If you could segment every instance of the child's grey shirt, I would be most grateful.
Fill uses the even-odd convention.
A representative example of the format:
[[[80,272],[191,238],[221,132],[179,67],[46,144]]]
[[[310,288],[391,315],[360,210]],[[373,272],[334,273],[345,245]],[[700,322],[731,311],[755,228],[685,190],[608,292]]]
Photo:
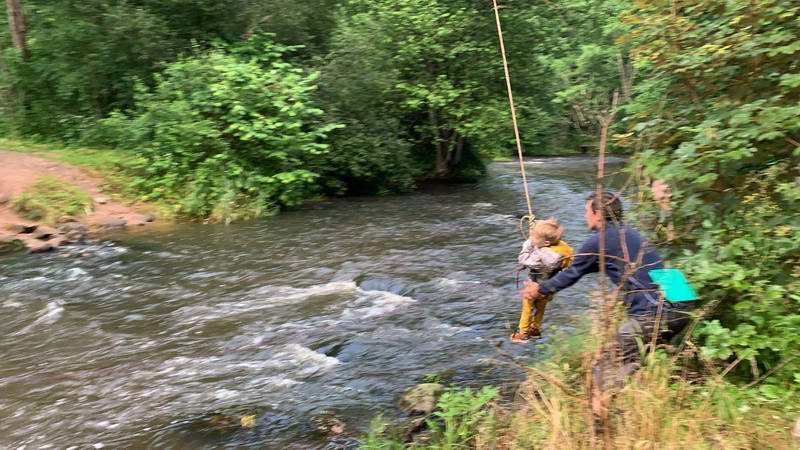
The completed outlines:
[[[547,247],[537,248],[529,239],[524,242],[521,252],[518,257],[518,263],[529,269],[532,273],[546,277],[561,267],[561,262],[564,256]]]

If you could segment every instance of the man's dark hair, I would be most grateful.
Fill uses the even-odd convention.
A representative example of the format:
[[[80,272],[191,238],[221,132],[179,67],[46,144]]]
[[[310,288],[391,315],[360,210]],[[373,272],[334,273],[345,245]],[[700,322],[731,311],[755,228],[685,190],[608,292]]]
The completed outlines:
[[[624,218],[624,213],[621,199],[618,194],[611,192],[603,192],[602,203],[604,207],[604,211],[603,216],[606,222],[615,223],[622,223]],[[601,209],[601,204],[595,191],[587,197],[587,201],[591,202],[592,211],[596,213],[597,211]]]

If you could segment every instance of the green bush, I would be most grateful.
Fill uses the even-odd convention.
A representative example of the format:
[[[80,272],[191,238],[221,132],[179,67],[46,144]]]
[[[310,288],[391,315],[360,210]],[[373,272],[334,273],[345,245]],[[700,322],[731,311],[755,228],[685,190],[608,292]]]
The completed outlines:
[[[361,448],[365,450],[391,450],[407,448],[423,450],[453,450],[469,448],[473,448],[475,439],[481,431],[480,427],[490,421],[492,413],[491,409],[492,403],[499,395],[499,390],[494,387],[485,386],[475,392],[471,388],[459,389],[451,389],[444,393],[437,403],[437,410],[426,419],[426,423],[429,433],[426,444],[403,444],[399,438],[392,435],[392,429],[380,415],[371,421],[369,434],[365,438]]]
[[[105,122],[107,134],[123,147],[133,149],[140,158],[130,166],[137,178],[135,185],[145,200],[155,200],[170,205],[176,214],[214,220],[226,220],[261,216],[278,207],[295,205],[314,194],[318,173],[305,169],[327,151],[326,135],[338,126],[322,123],[323,110],[315,107],[313,97],[315,74],[307,74],[282,59],[289,48],[271,43],[268,39],[255,37],[239,47],[219,47],[169,65],[156,79],[156,85],[152,90],[140,85],[136,97],[137,107],[128,114],[116,113]]]
[[[77,187],[51,176],[45,176],[36,181],[31,187],[17,197],[13,204],[14,210],[22,217],[30,220],[53,224],[62,216],[77,216],[90,213],[92,209],[92,201],[89,195]]]
[[[687,270],[705,300],[719,303],[714,319],[699,326],[705,355],[737,369],[739,376],[759,381],[764,374],[772,375],[762,389],[765,395],[776,396],[800,386],[800,359],[794,357],[800,344],[800,218],[800,187],[797,168],[800,161],[800,28],[798,3],[790,0],[765,0],[754,6],[746,2],[715,0],[675,8],[674,3],[663,0],[640,4],[625,17],[635,26],[629,38],[638,43],[639,65],[652,76],[639,87],[641,94],[633,108],[632,144],[642,146],[635,162],[650,176],[667,181],[672,188],[674,209],[670,215],[678,238],[675,262]]]

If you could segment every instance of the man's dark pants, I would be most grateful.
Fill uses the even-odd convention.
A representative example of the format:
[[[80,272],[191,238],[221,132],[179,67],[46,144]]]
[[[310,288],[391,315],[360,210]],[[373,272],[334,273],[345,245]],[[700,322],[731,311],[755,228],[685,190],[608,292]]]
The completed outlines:
[[[629,316],[617,329],[617,341],[621,357],[622,367],[617,366],[611,359],[604,359],[594,370],[595,382],[597,386],[604,390],[613,386],[622,387],[625,378],[631,375],[641,367],[642,361],[642,348],[649,345],[652,341],[657,322],[656,316],[650,315]],[[674,337],[683,331],[693,318],[690,305],[686,305],[679,309],[664,308],[658,322],[658,334],[656,338],[656,345],[668,342]]]
[[[624,367],[637,366],[632,370],[635,371],[641,361],[641,346],[652,343],[654,330],[658,324],[658,334],[656,338],[656,345],[668,342],[683,330],[692,321],[691,308],[676,309],[670,308],[664,308],[659,319],[655,316],[651,315],[629,316],[628,320],[622,323],[617,331],[617,337]]]

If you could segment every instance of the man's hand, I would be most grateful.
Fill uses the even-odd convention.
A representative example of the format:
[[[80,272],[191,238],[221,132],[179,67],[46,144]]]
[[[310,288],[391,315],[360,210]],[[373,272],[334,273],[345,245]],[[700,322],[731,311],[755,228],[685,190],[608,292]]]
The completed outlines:
[[[521,292],[522,300],[531,300],[536,299],[539,295],[539,284],[535,282],[529,280],[525,280],[525,286]]]

